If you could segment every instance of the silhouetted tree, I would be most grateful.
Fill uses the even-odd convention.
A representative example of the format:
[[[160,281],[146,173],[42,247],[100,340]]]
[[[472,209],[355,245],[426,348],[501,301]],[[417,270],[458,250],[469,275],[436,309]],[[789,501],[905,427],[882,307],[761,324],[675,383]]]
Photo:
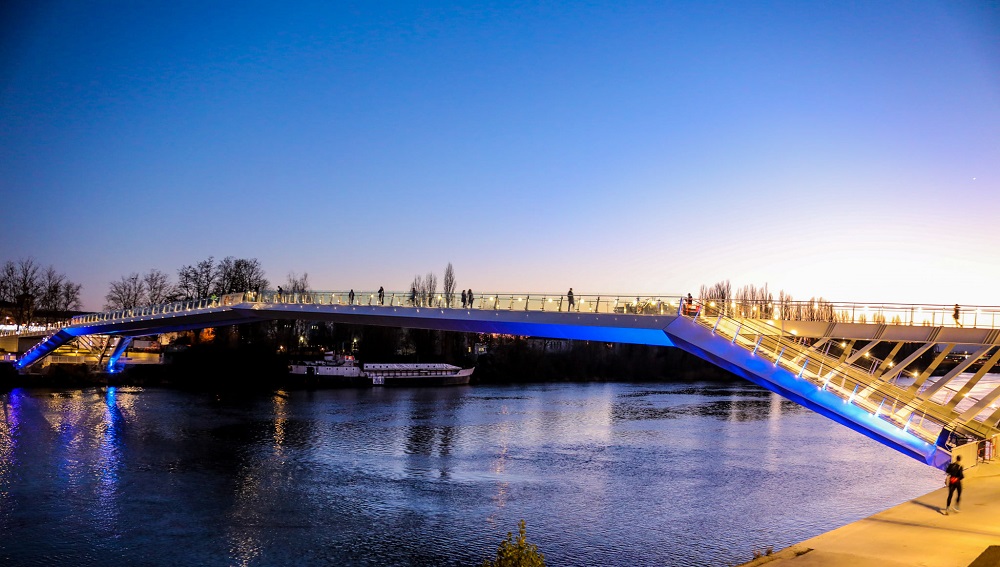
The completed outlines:
[[[424,292],[426,299],[426,305],[430,306],[434,305],[437,285],[437,277],[433,272],[429,272],[425,277],[424,284],[425,287]]]
[[[79,297],[81,285],[70,282],[64,275],[57,272],[51,265],[43,274],[41,285],[41,294],[36,303],[37,310],[44,315],[45,319],[50,322],[64,318],[68,311],[80,309],[80,301]]]
[[[0,268],[0,309],[18,325],[24,325],[32,322],[36,312],[42,311],[47,319],[59,318],[65,315],[65,311],[79,308],[80,285],[70,282],[63,274],[59,273],[51,266],[43,272],[40,265],[32,258],[28,257],[16,261],[6,260]]]
[[[259,261],[255,258],[250,259],[236,258],[229,256],[220,261],[217,267],[213,292],[220,295],[268,288],[269,283]]]
[[[134,272],[127,276],[123,276],[118,280],[110,283],[109,290],[105,297],[105,309],[110,310],[130,309],[141,304],[145,295],[143,282],[138,273]]]
[[[143,291],[143,304],[153,305],[171,302],[177,299],[179,295],[177,288],[171,283],[168,275],[160,270],[153,268],[142,277]]]
[[[424,305],[424,299],[426,296],[426,287],[422,276],[416,274],[411,285],[411,293],[415,291],[413,301],[414,306]]]
[[[216,281],[216,274],[214,258],[210,257],[193,266],[189,265],[181,267],[178,271],[178,280],[177,289],[182,299],[197,299],[209,296]]]
[[[300,278],[295,272],[289,272],[286,283],[286,293],[308,293],[310,290],[310,286],[308,280],[308,273],[303,273]]]
[[[444,273],[443,285],[446,304],[449,308],[453,306],[455,294],[454,292],[456,285],[453,267],[449,261]]]

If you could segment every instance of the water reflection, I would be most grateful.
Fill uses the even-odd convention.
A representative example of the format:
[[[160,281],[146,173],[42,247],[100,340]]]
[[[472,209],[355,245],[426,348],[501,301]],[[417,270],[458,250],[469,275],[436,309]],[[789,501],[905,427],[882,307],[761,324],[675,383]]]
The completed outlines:
[[[113,386],[107,388],[104,398],[105,404],[103,420],[97,428],[101,433],[96,456],[96,472],[97,476],[95,518],[96,523],[112,537],[114,537],[118,522],[118,499],[120,495],[119,487],[124,438],[123,431],[125,420],[118,405],[117,389]]]
[[[922,485],[923,466],[832,422],[751,386],[588,384],[418,390],[388,389],[283,392],[229,399],[166,391],[118,389],[7,394],[0,434],[0,555],[9,564],[99,565],[109,562],[150,565],[477,565],[522,518],[551,564],[626,565],[718,565],[745,559],[754,545],[791,543],[937,487],[938,475],[931,471]],[[909,483],[871,483],[864,495],[843,492],[846,481],[874,477],[911,479]]]
[[[22,389],[14,389],[8,393],[2,396],[3,414],[3,421],[0,425],[0,526],[6,531],[9,527],[13,505],[11,489],[14,482],[18,467],[16,456],[18,443],[20,422],[19,416],[21,400],[24,395]]]

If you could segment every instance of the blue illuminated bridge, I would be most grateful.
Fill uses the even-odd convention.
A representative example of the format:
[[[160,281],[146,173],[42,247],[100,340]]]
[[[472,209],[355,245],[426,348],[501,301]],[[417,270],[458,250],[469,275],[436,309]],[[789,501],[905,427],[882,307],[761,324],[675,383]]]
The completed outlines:
[[[974,462],[978,443],[995,441],[998,433],[1000,382],[990,371],[1000,360],[1000,307],[965,307],[956,312],[955,306],[810,302],[779,302],[750,299],[720,301],[676,296],[576,296],[571,304],[565,294],[478,294],[470,306],[447,296],[413,297],[407,292],[386,293],[381,302],[375,293],[314,292],[277,294],[268,290],[78,316],[46,332],[40,343],[22,355],[14,365],[22,371],[69,342],[104,334],[115,338],[106,366],[112,372],[132,337],[280,319],[301,320],[666,346],[680,348],[930,465],[942,468],[955,453],[970,452],[966,462]],[[872,354],[878,344],[888,355],[881,360]]]

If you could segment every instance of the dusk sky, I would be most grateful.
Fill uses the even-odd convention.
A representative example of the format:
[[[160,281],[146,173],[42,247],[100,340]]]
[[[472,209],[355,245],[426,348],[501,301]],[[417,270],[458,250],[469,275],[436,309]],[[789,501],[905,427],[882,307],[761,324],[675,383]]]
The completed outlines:
[[[84,308],[101,309],[110,280],[155,268],[170,273],[210,256],[257,257],[276,286],[291,272],[305,273],[316,290],[405,289],[414,276],[454,265],[458,286],[483,291],[686,293],[723,279],[837,301],[1000,304],[1000,5],[996,2],[508,2],[449,5],[430,2],[238,2],[45,2],[13,0],[0,7],[0,261],[30,256],[82,284]]]

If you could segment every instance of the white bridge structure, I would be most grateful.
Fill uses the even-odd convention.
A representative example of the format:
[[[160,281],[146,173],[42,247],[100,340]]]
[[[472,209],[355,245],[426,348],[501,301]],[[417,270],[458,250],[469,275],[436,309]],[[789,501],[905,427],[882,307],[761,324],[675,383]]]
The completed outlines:
[[[643,295],[575,296],[535,293],[478,294],[463,306],[455,298],[439,295],[429,300],[407,292],[365,293],[326,292],[282,293],[267,290],[77,316],[47,330],[39,343],[16,360],[15,366],[22,371],[70,341],[91,335],[115,336],[106,367],[112,372],[132,337],[280,319],[307,320],[453,331],[654,345],[680,348],[930,465],[944,468],[956,444],[993,439],[998,434],[1000,381],[989,373],[1000,360],[1000,307],[980,307],[745,300],[718,302],[706,299]],[[883,360],[873,357],[877,346],[889,353]]]

